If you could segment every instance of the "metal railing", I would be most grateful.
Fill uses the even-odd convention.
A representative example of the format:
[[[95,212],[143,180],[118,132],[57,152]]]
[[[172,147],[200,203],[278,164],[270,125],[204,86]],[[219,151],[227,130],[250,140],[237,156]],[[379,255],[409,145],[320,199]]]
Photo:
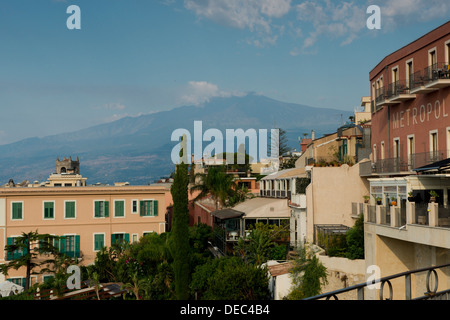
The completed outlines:
[[[389,87],[390,85],[392,91],[392,95],[391,98],[397,96],[404,94],[410,94],[410,81],[404,80],[398,80],[394,82],[389,84]]]
[[[380,159],[373,163],[367,162],[364,163],[363,168],[360,168],[360,175],[367,175],[371,172],[373,174],[386,173],[407,172],[420,167],[442,160],[447,159],[447,150],[442,150],[440,151],[433,151],[429,152],[417,153],[409,155],[407,159],[400,157],[384,159]]]
[[[425,83],[425,85],[431,82],[435,81],[439,79],[450,79],[450,72],[448,64],[444,62],[438,62],[429,66],[424,69],[424,73],[427,79]]]
[[[318,295],[304,299],[305,300],[315,300],[324,299],[328,300],[332,298],[339,301],[338,296],[339,295],[347,292],[356,291],[358,300],[365,300],[365,290],[372,290],[373,286],[379,284],[379,291],[378,296],[379,300],[393,300],[394,287],[392,285],[391,280],[404,277],[405,288],[404,286],[405,300],[450,300],[450,288],[437,292],[439,279],[436,269],[442,269],[449,268],[450,264],[442,264],[444,265],[433,266],[415,270],[398,273],[393,275],[380,278],[375,280],[362,283],[345,288]],[[411,275],[427,271],[425,285],[426,283],[426,290],[423,296],[413,298],[412,296]],[[387,285],[389,289],[389,297],[384,299],[384,287]],[[431,285],[434,280],[434,286]],[[448,269],[447,273],[450,272]]]

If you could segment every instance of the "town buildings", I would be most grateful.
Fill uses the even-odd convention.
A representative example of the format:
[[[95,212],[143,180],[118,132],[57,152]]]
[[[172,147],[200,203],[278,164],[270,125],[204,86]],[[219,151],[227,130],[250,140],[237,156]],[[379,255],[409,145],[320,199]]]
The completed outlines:
[[[5,251],[5,245],[14,243],[14,238],[35,230],[40,234],[49,234],[62,237],[59,244],[60,251],[79,259],[81,265],[88,265],[94,261],[97,252],[104,246],[110,246],[114,243],[123,241],[132,242],[138,241],[140,237],[153,232],[162,233],[166,231],[166,222],[165,217],[166,209],[172,202],[169,184],[158,184],[146,186],[132,186],[128,185],[114,186],[86,186],[78,171],[70,172],[62,172],[57,160],[57,175],[63,176],[66,183],[59,186],[48,184],[41,186],[10,187],[0,188],[0,263],[7,263],[8,257]],[[10,270],[7,278],[18,284],[23,284],[24,278],[24,270]],[[32,277],[31,284],[41,282],[52,274],[45,274]],[[4,274],[0,274],[0,282],[5,280]],[[79,185],[74,181],[83,181]],[[53,173],[49,179],[55,178]]]
[[[369,181],[370,185],[371,202],[365,206],[365,249],[367,266],[375,265],[380,268],[381,277],[401,272],[450,263],[450,177],[448,170],[450,146],[450,73],[449,69],[450,55],[450,21],[416,40],[385,57],[369,74],[371,93],[371,141],[372,155],[371,160],[360,164],[361,176]],[[414,294],[423,294],[423,285],[425,277],[417,276],[412,285]],[[445,270],[438,270],[439,284],[445,288],[449,288],[450,278]],[[404,299],[404,290],[395,290],[394,299]],[[430,203],[431,191],[436,192],[438,196],[435,203]],[[404,289],[405,283],[398,283],[397,286]],[[376,293],[373,291],[368,293],[373,299]]]

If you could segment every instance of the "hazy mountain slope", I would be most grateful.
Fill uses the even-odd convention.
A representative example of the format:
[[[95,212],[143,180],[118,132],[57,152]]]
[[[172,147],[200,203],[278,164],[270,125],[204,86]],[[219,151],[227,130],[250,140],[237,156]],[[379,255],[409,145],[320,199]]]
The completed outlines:
[[[194,120],[201,120],[203,124],[203,132],[209,128],[217,128],[225,134],[225,129],[250,128],[257,129],[279,127],[287,130],[290,146],[298,148],[298,137],[314,129],[317,136],[335,131],[341,124],[341,119],[347,119],[351,112],[332,109],[315,108],[297,104],[287,103],[274,100],[260,95],[251,94],[242,97],[215,98],[201,106],[184,106],[167,111],[134,117],[129,117],[77,131],[39,138],[29,138],[10,144],[0,146],[0,183],[5,183],[12,177],[16,183],[26,179],[43,181],[54,171],[56,157],[79,156],[81,163],[81,173],[88,178],[88,183],[123,181],[128,181],[133,184],[146,184],[164,175],[168,175],[174,169],[170,159],[170,153],[175,143],[170,140],[173,129],[184,128],[193,133]]]

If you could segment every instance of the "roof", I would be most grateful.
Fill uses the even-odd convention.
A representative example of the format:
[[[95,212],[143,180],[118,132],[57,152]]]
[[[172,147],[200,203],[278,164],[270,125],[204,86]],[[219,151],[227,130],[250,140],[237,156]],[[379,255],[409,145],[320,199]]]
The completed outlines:
[[[281,179],[298,176],[306,176],[306,172],[304,168],[288,168],[290,169],[286,169],[278,171],[268,175],[261,179],[262,180],[266,180]]]
[[[288,201],[285,199],[269,198],[265,198],[255,197],[257,198],[249,199],[237,205],[232,209],[237,211],[245,213],[244,218],[290,218],[290,209],[288,205]]]
[[[212,212],[211,214],[216,217],[222,220],[231,219],[240,217],[245,214],[244,213],[230,208],[225,208],[227,209],[223,209]]]
[[[290,270],[293,266],[293,261],[288,261],[286,262],[272,265],[268,265],[268,271],[272,277],[274,277],[285,274],[288,274]]]
[[[450,158],[446,158],[448,159],[441,160],[424,166],[417,168],[413,169],[413,171],[420,172],[429,171],[434,170],[441,171],[445,170],[450,169]]]

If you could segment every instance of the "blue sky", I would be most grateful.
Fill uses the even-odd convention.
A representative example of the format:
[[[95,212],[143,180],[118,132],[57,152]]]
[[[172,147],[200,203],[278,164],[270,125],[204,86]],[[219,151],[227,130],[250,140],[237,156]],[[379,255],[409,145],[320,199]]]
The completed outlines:
[[[200,104],[215,96],[245,95],[249,92],[256,92],[278,100],[320,107],[353,110],[358,107],[361,97],[369,94],[368,72],[385,56],[448,21],[450,6],[447,0],[347,1],[245,0],[13,0],[0,0],[0,145],[29,137],[39,137],[76,130],[128,116],[135,116],[174,108],[181,105]],[[366,26],[367,6],[377,4],[381,10],[381,30],[369,30]],[[65,23],[71,14],[66,13],[67,6],[78,5],[81,10],[81,30],[69,30]]]

